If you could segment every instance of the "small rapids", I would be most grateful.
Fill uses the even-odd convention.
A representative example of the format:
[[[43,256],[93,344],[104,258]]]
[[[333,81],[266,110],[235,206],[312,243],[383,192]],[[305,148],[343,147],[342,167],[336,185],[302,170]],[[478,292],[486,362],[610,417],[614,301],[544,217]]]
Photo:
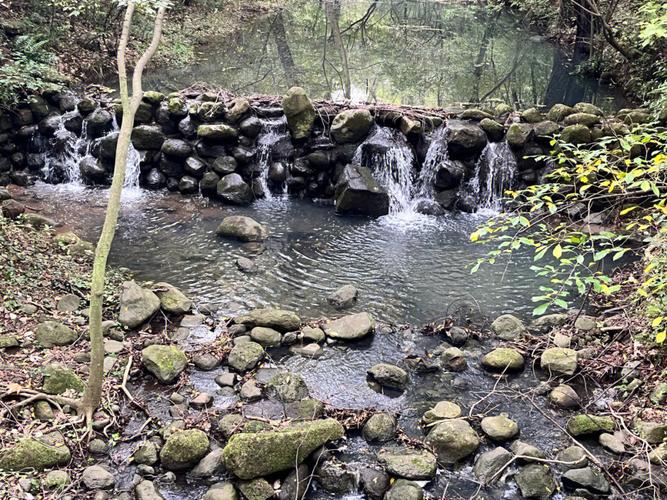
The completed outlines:
[[[463,188],[476,199],[478,208],[498,212],[502,207],[502,202],[506,191],[514,186],[517,169],[517,165],[515,157],[506,141],[500,142],[489,142],[482,152],[476,164],[474,176]]]
[[[273,191],[277,191],[277,187],[281,188],[283,195],[286,191],[286,183],[282,182],[278,187],[270,178],[273,156],[272,152],[275,145],[281,140],[288,137],[287,122],[284,115],[279,118],[275,118],[262,120],[262,124],[263,128],[257,140],[257,159],[260,175],[258,179],[263,192],[266,199],[274,199]]]

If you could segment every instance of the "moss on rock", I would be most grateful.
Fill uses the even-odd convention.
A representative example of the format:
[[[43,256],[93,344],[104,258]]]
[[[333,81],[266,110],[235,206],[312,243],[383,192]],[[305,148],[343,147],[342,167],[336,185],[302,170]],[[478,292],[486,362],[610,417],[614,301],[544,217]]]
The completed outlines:
[[[197,464],[207,453],[209,449],[209,440],[204,432],[198,429],[190,429],[174,433],[168,437],[160,452],[160,459],[163,467],[174,471],[187,469]]]

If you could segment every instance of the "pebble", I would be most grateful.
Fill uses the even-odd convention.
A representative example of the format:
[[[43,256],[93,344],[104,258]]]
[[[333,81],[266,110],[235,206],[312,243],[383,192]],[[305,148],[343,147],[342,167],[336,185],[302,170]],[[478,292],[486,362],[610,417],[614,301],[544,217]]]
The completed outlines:
[[[292,346],[289,351],[294,354],[300,355],[306,357],[315,358],[320,357],[323,353],[323,348],[319,344],[315,343],[311,343],[304,346]]]

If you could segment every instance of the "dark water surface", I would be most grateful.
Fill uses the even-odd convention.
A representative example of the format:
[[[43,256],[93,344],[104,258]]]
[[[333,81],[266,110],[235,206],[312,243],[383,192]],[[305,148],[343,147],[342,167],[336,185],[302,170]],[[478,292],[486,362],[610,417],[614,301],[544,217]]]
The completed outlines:
[[[279,95],[292,85],[302,85],[311,97],[415,105],[445,106],[461,102],[474,102],[488,98],[524,106],[562,102],[573,104],[580,101],[594,102],[608,109],[617,109],[625,105],[622,93],[593,79],[571,76],[567,55],[545,39],[528,31],[509,12],[453,2],[411,0],[403,1],[342,0],[338,8],[317,0],[293,0],[279,11],[248,21],[233,37],[213,39],[199,51],[195,59],[184,67],[149,71],[145,76],[145,87],[168,91],[180,89],[200,80],[241,94],[258,93]],[[340,44],[336,35],[340,31]]]

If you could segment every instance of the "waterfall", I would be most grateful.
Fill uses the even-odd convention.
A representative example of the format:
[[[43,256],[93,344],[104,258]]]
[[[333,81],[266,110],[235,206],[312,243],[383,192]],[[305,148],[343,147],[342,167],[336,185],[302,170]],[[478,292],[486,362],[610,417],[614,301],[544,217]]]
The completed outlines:
[[[505,191],[513,187],[516,174],[516,160],[507,142],[488,142],[476,164],[474,176],[465,186],[465,190],[477,200],[478,208],[489,209],[496,211],[500,209],[502,200]]]
[[[434,195],[434,187],[438,171],[442,165],[449,160],[447,137],[448,131],[447,127],[441,126],[434,131],[431,138],[431,142],[427,151],[423,165],[419,175],[417,197],[420,199],[432,200]]]
[[[125,188],[139,188],[139,180],[141,172],[140,167],[141,157],[130,141],[126,166],[125,178],[123,186]]]
[[[415,192],[414,180],[415,176],[415,157],[406,139],[400,131],[386,127],[377,126],[372,134],[357,148],[352,161],[356,163],[370,168],[376,180],[386,189],[390,199],[390,214],[413,212],[413,200]]]
[[[275,144],[287,135],[287,122],[284,115],[279,118],[273,118],[262,120],[263,129],[257,141],[257,156],[260,173],[259,181],[265,196],[268,200],[274,197],[269,186],[269,173],[272,161],[272,149]]]
[[[90,141],[87,136],[87,124],[84,119],[80,136],[69,130],[65,126],[66,121],[76,117],[79,113],[75,110],[61,115],[58,122],[58,127],[53,136],[49,141],[49,145],[43,156],[44,163],[43,172],[44,177],[47,182],[59,182],[79,184],[81,180],[79,165],[81,159],[88,155],[90,147]]]

